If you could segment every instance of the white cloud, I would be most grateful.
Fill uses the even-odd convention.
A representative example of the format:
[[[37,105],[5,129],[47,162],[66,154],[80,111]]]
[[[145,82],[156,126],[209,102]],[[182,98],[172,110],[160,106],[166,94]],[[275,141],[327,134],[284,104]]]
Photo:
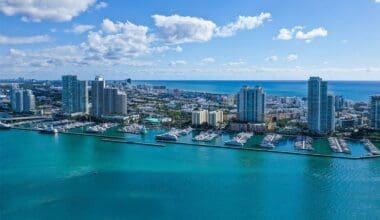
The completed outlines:
[[[295,35],[295,38],[301,40],[305,40],[309,42],[315,38],[318,37],[326,37],[328,34],[327,30],[325,28],[321,27],[317,28],[307,32],[303,32],[302,30],[297,31]]]
[[[270,56],[266,58],[265,57],[265,61],[272,62],[274,62],[278,60],[278,57],[275,55],[271,55],[273,56]]]
[[[212,38],[214,29],[215,29],[216,25],[211,21],[200,18],[195,17],[174,15],[169,16],[157,15],[153,15],[152,18],[154,19],[156,27],[157,27],[158,35],[168,43],[171,44],[177,44],[193,42],[204,42],[209,40]]]
[[[212,57],[208,57],[204,58],[200,61],[203,63],[211,63],[215,62],[215,59]]]
[[[176,60],[174,61],[170,61],[169,65],[172,66],[180,65],[184,65],[188,63],[184,60]]]
[[[100,2],[95,5],[95,9],[98,10],[104,8],[105,8],[109,5],[105,2],[102,1]]]
[[[174,49],[174,51],[178,52],[182,52],[183,50],[183,48],[179,46],[176,46]]]
[[[90,32],[88,36],[88,45],[90,52],[94,53],[94,57],[101,57],[105,59],[114,59],[118,60],[127,57],[135,57],[152,52],[151,43],[153,42],[153,38],[148,34],[148,27],[144,26],[136,25],[128,21],[124,23],[120,22],[115,23],[108,19],[104,19],[102,25],[102,31],[94,32]],[[155,48],[158,50],[166,49],[168,48]]]
[[[157,36],[169,44],[178,44],[194,42],[205,42],[210,40],[214,37],[229,37],[235,35],[238,30],[252,30],[262,25],[266,21],[271,19],[271,13],[262,13],[257,16],[239,16],[236,21],[223,26],[217,26],[213,21],[204,19],[203,18],[175,15],[168,16],[160,15],[153,15],[152,18],[154,19],[157,30]]]
[[[0,45],[7,45],[24,44],[28,44],[41,43],[50,41],[50,37],[47,35],[39,35],[23,37],[16,36],[18,37],[13,37],[2,35],[0,35]]]
[[[216,35],[220,37],[227,37],[235,35],[238,30],[250,30],[258,27],[262,25],[265,21],[270,19],[272,14],[268,13],[261,13],[260,15],[256,16],[239,16],[237,20],[224,26],[216,28]]]
[[[90,6],[96,2],[96,0],[36,0],[19,0],[15,1],[0,1],[0,12],[1,12],[8,16],[18,15],[22,16],[22,21],[31,21],[38,22],[43,20],[56,21],[58,22],[69,21],[74,17],[87,10]]]
[[[300,26],[296,26],[291,29],[283,28],[280,29],[278,34],[276,38],[278,40],[289,40],[293,39],[304,40],[307,42],[311,42],[314,38],[321,37],[325,37],[328,35],[328,31],[325,28],[321,27],[313,29],[307,32],[303,32],[304,27]]]
[[[294,61],[298,59],[298,55],[296,54],[289,54],[286,59],[288,60],[286,61],[292,62],[290,61]]]
[[[375,0],[376,3],[380,3],[380,0]]]
[[[65,32],[70,32],[74,33],[79,34],[86,32],[95,28],[95,26],[94,25],[80,24],[76,24],[69,30],[65,30]]]
[[[279,33],[277,37],[276,38],[276,39],[281,40],[290,40],[294,37],[292,35],[294,34],[289,30],[285,28],[283,28],[279,30]]]

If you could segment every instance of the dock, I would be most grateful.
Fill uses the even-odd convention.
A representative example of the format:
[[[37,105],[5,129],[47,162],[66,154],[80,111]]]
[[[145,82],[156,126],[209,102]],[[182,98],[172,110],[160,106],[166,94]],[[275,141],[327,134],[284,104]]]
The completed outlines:
[[[380,158],[380,155],[370,155],[354,157],[350,156],[330,155],[325,154],[313,153],[300,152],[284,151],[280,150],[268,149],[256,147],[250,147],[228,146],[217,145],[203,144],[190,143],[182,142],[177,142],[161,140],[157,142],[160,142],[168,144],[177,144],[189,146],[200,147],[205,147],[218,148],[236,150],[250,151],[263,152],[275,153],[279,154],[298,155],[314,157],[331,158],[355,160],[369,159]]]
[[[165,145],[161,144],[151,143],[139,142],[131,141],[116,139],[102,138],[104,139],[100,139],[103,141],[117,143],[121,143],[130,144],[141,145],[157,147],[166,147]]]
[[[370,155],[373,155],[371,156],[375,155],[380,156],[380,152],[378,148],[368,139],[363,139],[362,141],[365,147],[370,153]]]
[[[345,140],[341,138],[331,137],[329,139],[328,137],[329,144],[332,151],[339,153],[347,153],[347,154],[351,153],[351,151],[348,146]]]

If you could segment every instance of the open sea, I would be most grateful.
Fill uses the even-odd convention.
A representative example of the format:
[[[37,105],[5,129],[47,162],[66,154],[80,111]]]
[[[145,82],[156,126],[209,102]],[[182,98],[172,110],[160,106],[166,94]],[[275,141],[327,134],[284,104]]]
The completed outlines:
[[[153,147],[131,144],[103,142],[100,138],[62,134],[48,135],[32,131],[11,130],[0,130],[0,219],[50,219],[179,219],[320,219],[380,219],[380,159],[358,160],[323,158],[304,156],[190,146],[179,144],[169,144],[165,147]],[[154,136],[162,131],[150,130],[146,136],[125,135],[128,140],[154,142]],[[326,142],[316,141],[315,148],[319,151],[327,151]],[[356,144],[352,148],[355,154],[362,155],[366,152],[363,147]],[[284,142],[282,148],[294,148],[290,142]],[[110,131],[109,135],[124,135]]]
[[[307,97],[307,81],[244,81],[232,80],[228,81],[220,80],[209,81],[191,80],[137,80],[132,83],[137,84],[163,85],[171,89],[179,89],[189,91],[194,91],[214,93],[225,94],[236,94],[243,85],[254,86],[258,85],[263,87],[268,95],[287,96],[292,96]],[[329,90],[335,94],[344,96],[347,100],[368,102],[370,95],[380,94],[380,81],[329,81],[328,84]]]

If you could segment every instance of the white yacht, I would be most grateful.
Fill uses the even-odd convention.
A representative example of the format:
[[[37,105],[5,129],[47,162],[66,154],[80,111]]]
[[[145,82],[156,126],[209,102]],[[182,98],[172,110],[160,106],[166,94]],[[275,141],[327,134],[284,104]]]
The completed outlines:
[[[155,139],[156,138],[158,140],[174,141],[177,141],[178,139],[178,137],[174,134],[170,132],[168,132],[160,135],[156,135]]]
[[[12,128],[12,126],[8,124],[0,122],[0,129],[8,129]]]

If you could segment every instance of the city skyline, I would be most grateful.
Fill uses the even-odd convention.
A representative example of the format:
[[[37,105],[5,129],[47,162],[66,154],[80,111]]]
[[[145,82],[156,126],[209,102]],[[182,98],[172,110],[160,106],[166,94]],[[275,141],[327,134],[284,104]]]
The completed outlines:
[[[66,1],[48,1],[9,3],[0,3],[0,26],[8,27],[0,32],[0,79],[20,77],[42,79],[60,79],[61,75],[76,74],[79,79],[93,79],[97,74],[111,80],[128,78],[146,80],[151,79],[198,80],[202,79],[235,80],[307,80],[309,76],[318,75],[327,80],[380,80],[380,70],[377,53],[380,49],[378,42],[380,34],[375,28],[380,22],[380,4],[377,0],[353,1],[337,1],[333,3],[329,1],[305,1],[301,3],[297,1],[288,1],[279,3],[274,1],[241,1],[232,3],[218,2],[216,9],[214,1],[188,3],[183,1],[143,4],[145,3],[88,0],[74,6]]]

